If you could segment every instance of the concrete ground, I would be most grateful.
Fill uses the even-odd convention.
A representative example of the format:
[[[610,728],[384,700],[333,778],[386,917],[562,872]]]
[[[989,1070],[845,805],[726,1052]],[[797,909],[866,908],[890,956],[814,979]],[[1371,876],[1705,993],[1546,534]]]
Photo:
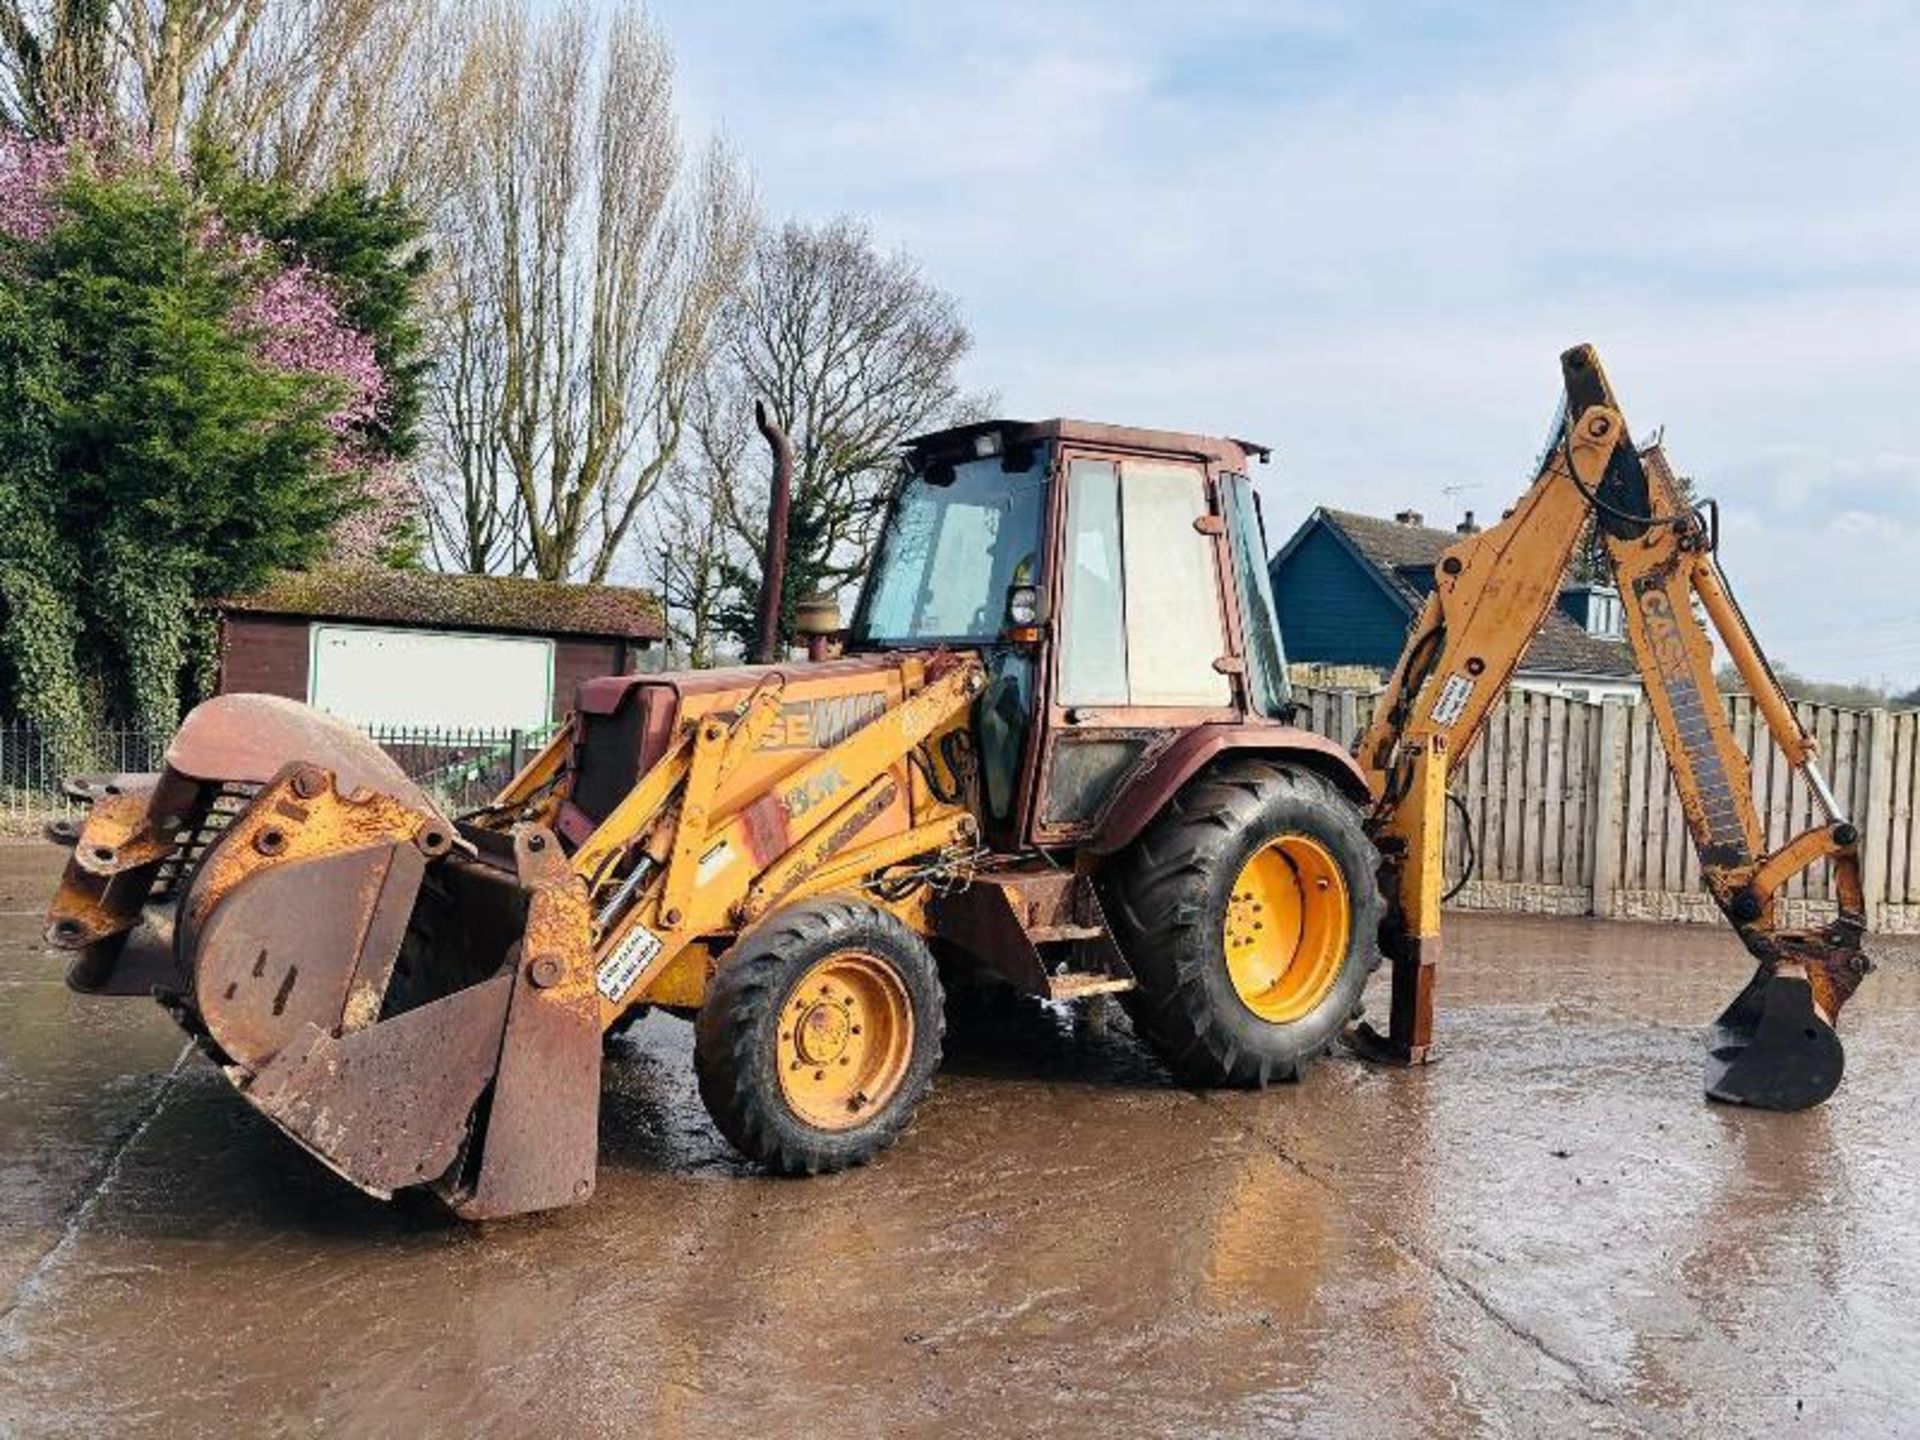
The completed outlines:
[[[689,1027],[650,1017],[607,1066],[599,1195],[583,1209],[480,1229],[361,1198],[253,1114],[150,1003],[73,997],[36,941],[52,865],[36,849],[0,849],[0,1433],[168,1432],[1053,1434],[1914,1433],[1920,1382],[1920,1070],[1908,1050],[1920,1021],[1920,968],[1895,960],[1868,981],[1845,1018],[1850,1075],[1830,1105],[1790,1117],[1719,1109],[1700,1098],[1698,1029],[1749,973],[1735,942],[1713,929],[1457,916],[1442,989],[1446,1062],[1422,1073],[1379,1072],[1340,1058],[1265,1094],[1185,1091],[1138,1051],[1121,1018],[1032,1011],[956,1034],[936,1092],[903,1144],[868,1169],[815,1181],[775,1182],[742,1167],[710,1130],[691,1083]]]

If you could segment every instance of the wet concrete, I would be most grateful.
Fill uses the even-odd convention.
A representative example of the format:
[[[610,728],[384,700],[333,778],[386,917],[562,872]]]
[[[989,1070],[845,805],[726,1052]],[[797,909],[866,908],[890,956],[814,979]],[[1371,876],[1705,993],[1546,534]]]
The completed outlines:
[[[72,997],[37,944],[38,912],[53,870],[35,849],[0,848],[0,1432],[710,1433],[1098,1433],[1539,1434],[1750,1433],[1797,1425],[1846,1435],[1912,1433],[1920,1400],[1920,1071],[1906,1049],[1920,1023],[1920,967],[1888,963],[1847,1012],[1850,1075],[1831,1105],[1795,1117],[1728,1111],[1700,1100],[1697,1030],[1749,973],[1736,944],[1717,930],[1466,916],[1452,922],[1442,993],[1446,1060],[1426,1073],[1379,1073],[1339,1059],[1266,1094],[1188,1092],[1172,1085],[1118,1019],[1028,1009],[960,1024],[936,1093],[903,1144],[869,1169],[814,1181],[774,1182],[742,1167],[710,1131],[691,1082],[689,1027],[659,1016],[642,1023],[607,1067],[599,1196],[585,1209],[478,1229],[359,1197],[251,1113],[150,1004]]]

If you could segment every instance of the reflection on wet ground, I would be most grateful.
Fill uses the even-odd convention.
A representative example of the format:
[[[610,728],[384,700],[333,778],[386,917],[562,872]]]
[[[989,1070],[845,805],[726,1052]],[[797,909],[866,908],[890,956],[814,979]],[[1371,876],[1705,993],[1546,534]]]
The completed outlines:
[[[710,1130],[692,1087],[688,1027],[656,1015],[636,1029],[607,1066],[599,1195],[584,1209],[479,1229],[365,1199],[323,1171],[244,1106],[151,1005],[72,997],[35,939],[50,866],[33,850],[0,851],[0,1432],[178,1430],[700,1434],[825,1424],[844,1434],[1282,1432],[1369,1434],[1753,1432],[1798,1421],[1847,1434],[1910,1433],[1920,1379],[1910,1340],[1920,1318],[1920,1078],[1904,1044],[1920,1013],[1920,967],[1888,963],[1846,1015],[1850,1074],[1832,1105],[1795,1117],[1727,1111],[1700,1100],[1697,1031],[1748,973],[1732,938],[1709,929],[1456,916],[1442,985],[1445,1062],[1424,1074],[1371,1071],[1341,1058],[1266,1094],[1180,1090],[1138,1049],[1117,1009],[1077,1013],[1017,1005],[958,1015],[941,1083],[906,1142],[868,1170],[803,1183],[768,1180],[739,1164]]]

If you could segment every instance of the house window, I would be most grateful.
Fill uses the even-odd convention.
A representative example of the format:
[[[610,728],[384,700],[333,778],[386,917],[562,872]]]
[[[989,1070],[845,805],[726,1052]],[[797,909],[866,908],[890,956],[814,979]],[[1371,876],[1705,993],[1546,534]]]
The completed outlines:
[[[1595,590],[1588,592],[1587,617],[1587,629],[1589,634],[1603,638],[1621,638],[1624,633],[1621,601],[1617,595],[1606,591]]]

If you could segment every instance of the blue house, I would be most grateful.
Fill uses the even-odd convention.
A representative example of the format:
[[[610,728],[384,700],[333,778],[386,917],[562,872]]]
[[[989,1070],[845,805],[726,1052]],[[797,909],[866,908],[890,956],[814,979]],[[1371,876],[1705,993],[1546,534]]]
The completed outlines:
[[[1446,548],[1474,529],[1471,511],[1457,532],[1428,527],[1417,512],[1405,511],[1389,519],[1321,507],[1308,518],[1269,563],[1288,662],[1303,676],[1373,671],[1383,680],[1397,661],[1408,630],[1433,587],[1434,569]],[[1636,698],[1640,692],[1617,594],[1608,586],[1580,585],[1566,588],[1515,672],[1515,685],[1581,699]]]

